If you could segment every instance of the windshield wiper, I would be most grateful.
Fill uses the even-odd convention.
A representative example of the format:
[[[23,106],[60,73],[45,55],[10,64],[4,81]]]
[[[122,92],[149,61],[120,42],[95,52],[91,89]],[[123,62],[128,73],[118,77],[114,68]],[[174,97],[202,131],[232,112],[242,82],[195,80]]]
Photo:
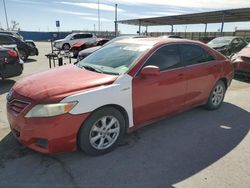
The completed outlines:
[[[87,65],[81,65],[80,68],[85,68],[87,70],[94,71],[95,72],[102,73],[104,72],[100,69],[98,69],[94,67]]]

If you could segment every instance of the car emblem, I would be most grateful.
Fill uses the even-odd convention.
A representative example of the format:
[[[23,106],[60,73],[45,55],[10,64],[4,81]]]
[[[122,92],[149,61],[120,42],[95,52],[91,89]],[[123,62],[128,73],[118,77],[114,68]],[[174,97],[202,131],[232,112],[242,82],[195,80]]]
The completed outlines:
[[[11,89],[8,93],[6,97],[8,101],[10,101],[12,97],[13,93],[13,89]]]

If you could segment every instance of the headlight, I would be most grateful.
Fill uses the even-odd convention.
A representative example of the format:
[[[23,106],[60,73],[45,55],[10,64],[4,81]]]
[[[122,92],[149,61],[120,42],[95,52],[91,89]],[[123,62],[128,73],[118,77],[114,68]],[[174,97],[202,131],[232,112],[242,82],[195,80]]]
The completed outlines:
[[[27,113],[25,117],[27,118],[36,117],[50,117],[60,115],[67,113],[73,109],[77,103],[78,102],[68,102],[70,103],[66,103],[48,104],[39,104],[35,106]]]

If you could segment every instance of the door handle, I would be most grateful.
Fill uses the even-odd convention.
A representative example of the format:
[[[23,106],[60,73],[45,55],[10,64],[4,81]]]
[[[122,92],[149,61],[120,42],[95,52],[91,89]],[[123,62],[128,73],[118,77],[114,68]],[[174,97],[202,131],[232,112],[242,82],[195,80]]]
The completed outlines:
[[[181,77],[185,74],[181,73],[177,75],[179,76],[177,77]]]

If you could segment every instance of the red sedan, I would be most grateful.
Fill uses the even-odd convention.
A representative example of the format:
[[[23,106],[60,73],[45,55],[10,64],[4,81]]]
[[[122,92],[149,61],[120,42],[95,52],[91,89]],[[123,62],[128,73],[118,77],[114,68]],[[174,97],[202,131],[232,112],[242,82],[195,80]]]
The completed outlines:
[[[21,143],[34,150],[44,153],[51,153],[71,151],[79,148],[90,155],[99,155],[113,150],[122,139],[125,133],[129,132],[168,116],[199,106],[203,105],[210,110],[215,110],[222,105],[225,93],[231,82],[233,75],[233,69],[230,61],[221,54],[201,43],[188,40],[178,39],[144,38],[126,39],[112,43],[100,49],[75,65],[69,65],[30,76],[20,81],[12,88],[7,97],[7,108],[8,118],[12,132]]]

